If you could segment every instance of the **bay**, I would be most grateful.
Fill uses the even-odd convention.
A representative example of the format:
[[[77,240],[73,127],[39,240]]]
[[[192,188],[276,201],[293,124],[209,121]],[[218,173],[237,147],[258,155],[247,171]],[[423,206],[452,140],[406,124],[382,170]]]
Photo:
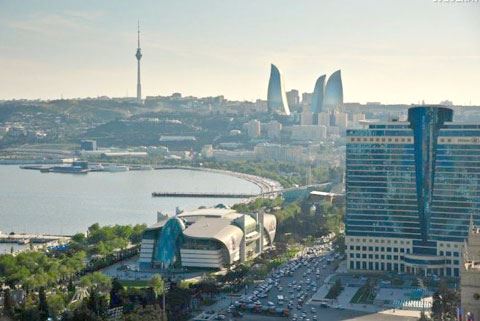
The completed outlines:
[[[17,233],[46,233],[68,235],[85,231],[87,227],[97,222],[103,225],[145,223],[149,225],[156,222],[157,210],[172,216],[177,206],[185,210],[198,208],[200,206],[213,206],[220,203],[231,206],[241,200],[237,199],[205,198],[152,198],[151,192],[158,192],[258,193],[261,189],[253,183],[227,174],[179,169],[136,171],[110,173],[106,172],[92,172],[85,174],[42,173],[34,170],[24,170],[16,166],[0,166],[0,231],[7,233],[13,231]]]

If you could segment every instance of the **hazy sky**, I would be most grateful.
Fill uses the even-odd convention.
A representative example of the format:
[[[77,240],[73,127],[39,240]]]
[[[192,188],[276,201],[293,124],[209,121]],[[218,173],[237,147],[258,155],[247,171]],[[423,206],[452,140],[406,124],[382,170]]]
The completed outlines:
[[[24,98],[92,97],[103,95],[119,97],[136,94],[136,23],[140,17],[142,33],[142,82],[144,95],[168,95],[174,92],[198,96],[225,95],[228,99],[266,99],[270,63],[275,63],[284,75],[286,88],[311,92],[317,77],[324,73],[329,74],[338,69],[342,70],[345,102],[381,101],[387,103],[416,103],[422,100],[430,104],[449,99],[458,104],[480,104],[480,2],[439,3],[432,0],[327,0],[172,0],[132,1],[0,0],[0,99]]]

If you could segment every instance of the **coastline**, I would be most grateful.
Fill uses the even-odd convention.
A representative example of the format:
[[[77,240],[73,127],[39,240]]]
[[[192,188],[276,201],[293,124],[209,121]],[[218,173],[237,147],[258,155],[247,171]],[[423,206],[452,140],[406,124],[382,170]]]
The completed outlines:
[[[167,165],[163,166],[158,166],[153,169],[156,170],[161,170],[176,169],[198,171],[202,171],[223,174],[228,175],[242,179],[250,182],[256,185],[260,188],[260,194],[266,193],[270,193],[278,191],[284,188],[279,182],[271,179],[259,176],[237,172],[226,170],[218,169],[203,167],[183,166],[179,165]]]

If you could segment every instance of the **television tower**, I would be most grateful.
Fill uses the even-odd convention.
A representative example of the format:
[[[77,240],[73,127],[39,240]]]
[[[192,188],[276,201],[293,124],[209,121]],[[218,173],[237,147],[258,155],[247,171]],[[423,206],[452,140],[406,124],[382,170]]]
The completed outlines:
[[[137,61],[137,102],[140,103],[142,102],[141,86],[140,73],[140,61],[142,57],[142,55],[140,45],[140,33],[139,20],[138,22],[137,36],[138,38],[138,45],[135,57],[136,57]]]

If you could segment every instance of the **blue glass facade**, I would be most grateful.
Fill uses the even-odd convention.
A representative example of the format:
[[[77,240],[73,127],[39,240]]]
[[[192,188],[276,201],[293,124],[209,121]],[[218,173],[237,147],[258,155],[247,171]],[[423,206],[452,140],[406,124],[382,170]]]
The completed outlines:
[[[287,100],[283,82],[281,74],[279,70],[276,66],[272,64],[271,67],[270,77],[268,86],[267,101],[268,108],[269,112],[276,112],[280,114],[290,115],[290,112]]]
[[[316,81],[312,97],[311,110],[312,113],[319,113],[323,111],[324,97],[325,87],[325,83],[326,75],[322,75]]]
[[[337,70],[329,77],[327,83],[325,87],[325,91],[324,106],[332,106],[334,107],[343,104],[343,86],[341,76],[341,71]]]
[[[176,260],[180,259],[180,246],[183,239],[183,231],[185,227],[184,223],[178,218],[174,218],[168,220],[165,225],[158,234],[155,250],[153,257],[153,263],[162,267],[167,268],[174,264]]]
[[[358,241],[387,242],[394,239],[399,248],[410,255],[400,256],[393,264],[399,264],[398,270],[415,262],[436,262],[435,266],[441,265],[435,257],[443,253],[442,247],[452,247],[454,253],[460,253],[459,247],[467,236],[470,216],[478,223],[480,219],[480,141],[480,125],[458,124],[452,123],[453,110],[433,106],[410,108],[408,122],[369,125],[369,129],[351,130],[347,131],[346,165],[346,234],[352,245]],[[356,244],[351,247],[352,259],[357,258]],[[360,258],[365,254],[367,259],[370,252],[363,252],[360,245]],[[371,251],[373,260],[377,251]],[[446,272],[434,270],[439,274]],[[379,253],[383,247],[378,247]]]

